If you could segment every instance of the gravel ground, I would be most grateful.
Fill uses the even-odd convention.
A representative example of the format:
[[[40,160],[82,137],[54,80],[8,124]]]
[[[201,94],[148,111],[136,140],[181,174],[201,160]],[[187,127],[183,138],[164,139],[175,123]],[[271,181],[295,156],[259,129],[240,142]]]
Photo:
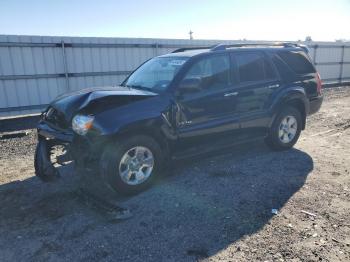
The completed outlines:
[[[294,149],[278,153],[270,151],[261,143],[246,144],[219,155],[211,155],[176,164],[172,172],[147,191],[130,198],[115,197],[114,201],[131,210],[133,217],[127,220],[119,221],[114,220],[99,208],[88,205],[77,192],[77,179],[70,167],[61,168],[62,179],[56,183],[44,184],[34,177],[33,158],[36,141],[34,130],[28,130],[29,136],[0,140],[0,261],[149,261],[350,261],[350,93],[350,87],[325,89],[325,100],[321,111],[308,119],[307,127]],[[277,209],[277,214],[272,214],[271,209]]]

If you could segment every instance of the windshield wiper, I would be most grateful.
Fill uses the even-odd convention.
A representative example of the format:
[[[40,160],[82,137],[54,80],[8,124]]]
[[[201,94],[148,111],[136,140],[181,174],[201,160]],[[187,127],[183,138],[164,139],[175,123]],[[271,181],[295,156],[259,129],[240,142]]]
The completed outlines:
[[[154,92],[154,89],[149,87],[145,87],[140,85],[124,85],[127,87],[133,88],[137,89],[150,91]]]

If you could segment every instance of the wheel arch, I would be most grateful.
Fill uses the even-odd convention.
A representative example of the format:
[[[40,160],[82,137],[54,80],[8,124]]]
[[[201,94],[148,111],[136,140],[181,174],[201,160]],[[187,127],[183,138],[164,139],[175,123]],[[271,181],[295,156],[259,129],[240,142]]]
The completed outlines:
[[[139,123],[133,123],[133,124],[122,127],[119,131],[110,137],[111,140],[116,141],[127,138],[133,136],[144,136],[152,138],[154,141],[158,143],[163,153],[164,152],[164,156],[169,156],[170,152],[169,142],[168,141],[162,131],[161,132],[162,129],[157,120],[153,119],[145,122],[143,121]]]
[[[288,106],[292,107],[296,109],[301,113],[302,117],[302,130],[304,130],[306,126],[306,119],[309,109],[309,105],[307,97],[303,88],[293,88],[288,90],[287,89],[285,93],[279,95],[278,98],[274,101],[276,101],[272,107],[272,116],[270,124],[270,128],[271,127],[276,118],[281,111],[287,106]]]

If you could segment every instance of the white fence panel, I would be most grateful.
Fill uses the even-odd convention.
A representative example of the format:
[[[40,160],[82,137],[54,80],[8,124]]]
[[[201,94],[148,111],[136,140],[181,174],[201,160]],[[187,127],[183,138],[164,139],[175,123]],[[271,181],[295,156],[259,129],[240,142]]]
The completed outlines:
[[[243,41],[156,39],[119,38],[67,37],[29,36],[14,36],[0,35],[0,117],[39,112],[43,108],[59,94],[88,87],[119,84],[133,70],[146,60],[152,57],[170,52],[177,48],[192,46],[209,46],[221,43],[238,43]],[[345,46],[341,43],[310,42],[310,55],[312,56],[324,82],[338,82],[350,80],[350,44]]]

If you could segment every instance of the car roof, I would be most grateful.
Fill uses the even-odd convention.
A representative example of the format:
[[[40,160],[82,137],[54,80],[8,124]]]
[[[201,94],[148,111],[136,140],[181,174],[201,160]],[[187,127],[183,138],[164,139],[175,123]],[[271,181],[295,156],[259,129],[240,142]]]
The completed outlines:
[[[292,43],[279,43],[275,44],[242,44],[222,45],[218,45],[211,47],[198,47],[198,49],[195,47],[181,48],[176,50],[171,53],[159,56],[160,57],[191,57],[206,53],[227,52],[240,50],[238,51],[248,51],[246,50],[255,51],[267,51],[274,52],[278,50],[288,50],[303,51],[307,53],[309,52],[306,46]]]

